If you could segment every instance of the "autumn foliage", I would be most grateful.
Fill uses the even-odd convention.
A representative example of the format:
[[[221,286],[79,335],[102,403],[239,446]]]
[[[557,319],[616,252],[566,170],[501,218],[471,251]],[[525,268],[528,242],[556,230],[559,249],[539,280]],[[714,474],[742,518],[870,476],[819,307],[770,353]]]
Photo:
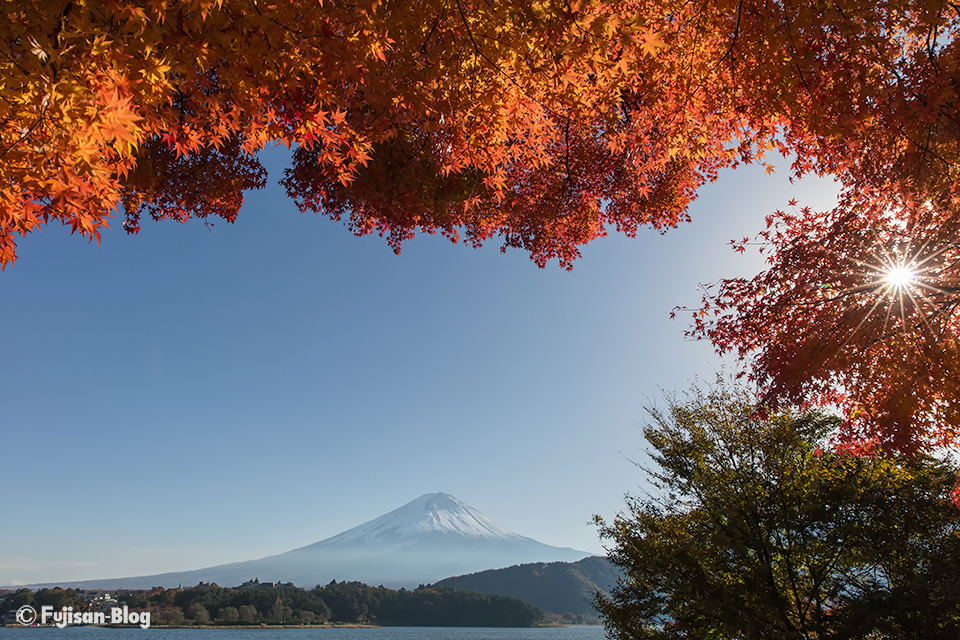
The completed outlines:
[[[377,231],[396,245],[418,229],[478,243],[498,235],[506,247],[524,247],[540,265],[553,258],[568,267],[581,245],[613,228],[632,235],[641,224],[661,228],[681,222],[698,187],[722,169],[774,150],[797,154],[796,170],[837,171],[861,162],[903,163],[911,139],[926,140],[914,111],[900,115],[934,65],[950,68],[943,44],[928,46],[932,29],[947,29],[937,10],[851,1],[825,9],[803,3],[603,1],[484,2],[467,0],[417,2],[288,0],[90,1],[14,0],[3,5],[0,69],[5,95],[0,107],[3,264],[15,259],[15,238],[54,218],[93,238],[121,202],[132,230],[142,209],[159,218],[219,215],[232,220],[242,190],[263,184],[257,161],[244,155],[275,141],[297,146],[295,161],[284,182],[301,207],[345,219],[357,233]],[[242,176],[225,182],[216,179],[211,154],[243,167]],[[184,195],[185,177],[200,175],[202,186]]]
[[[751,280],[725,280],[708,293],[689,333],[710,339],[721,351],[732,350],[752,365],[752,375],[773,404],[815,402],[841,407],[846,418],[842,431],[843,440],[869,449],[913,453],[957,445],[960,434],[960,353],[957,310],[960,299],[960,249],[956,242],[960,228],[958,221],[936,215],[933,205],[902,202],[892,211],[887,200],[864,200],[861,194],[848,194],[834,211],[823,215],[807,209],[772,214],[759,238],[769,256],[769,269]]]
[[[843,203],[834,212],[777,214],[766,233],[772,270],[751,283],[727,282],[698,316],[697,334],[754,359],[754,375],[774,399],[836,401],[848,408],[851,430],[880,421],[882,446],[907,449],[953,441],[957,399],[955,308],[952,259],[960,196],[957,192],[960,128],[958,9],[948,2],[763,0],[421,0],[415,3],[372,0],[9,0],[0,9],[0,267],[16,259],[16,239],[56,219],[91,239],[121,209],[127,231],[137,232],[142,214],[158,219],[217,216],[232,222],[240,209],[243,191],[264,186],[266,177],[254,154],[267,143],[294,146],[293,162],[282,181],[300,208],[345,221],[356,234],[379,233],[396,249],[418,230],[477,245],[497,237],[504,247],[522,248],[541,266],[554,259],[569,268],[582,245],[612,230],[632,235],[642,226],[664,229],[683,221],[699,187],[740,162],[760,162],[773,172],[771,154],[789,158],[791,174],[833,174],[845,188]],[[884,253],[939,265],[926,301],[910,296],[891,299],[852,273]]]
[[[218,215],[232,221],[244,190],[263,185],[262,170],[249,155],[270,142],[297,146],[294,165],[284,181],[302,208],[346,219],[357,233],[383,232],[395,246],[417,229],[479,242],[500,234],[507,246],[525,247],[540,264],[556,256],[566,265],[577,256],[576,246],[604,233],[604,224],[614,223],[631,233],[639,224],[669,225],[681,220],[697,186],[735,156],[730,142],[753,134],[723,116],[729,109],[698,89],[684,59],[658,61],[668,29],[690,11],[647,19],[640,6],[593,3],[426,2],[416,3],[290,1],[92,2],[17,0],[3,5],[0,66],[5,98],[0,105],[3,180],[0,195],[0,261],[15,260],[15,238],[55,218],[94,238],[112,210],[123,204],[127,228],[136,231],[141,210],[156,218]],[[675,126],[633,127],[665,109],[677,115]],[[672,67],[670,81],[641,73],[648,65]],[[241,168],[241,176],[222,182],[217,162]],[[689,126],[694,124],[710,134],[689,140]]]

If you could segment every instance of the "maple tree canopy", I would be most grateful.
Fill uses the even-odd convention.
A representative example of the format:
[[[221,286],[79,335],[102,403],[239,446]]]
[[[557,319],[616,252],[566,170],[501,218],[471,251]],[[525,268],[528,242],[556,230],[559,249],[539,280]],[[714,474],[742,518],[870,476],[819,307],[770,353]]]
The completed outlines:
[[[956,375],[954,249],[960,128],[956,5],[944,1],[681,0],[421,0],[415,3],[365,0],[7,0],[0,9],[0,267],[16,259],[16,238],[56,219],[91,239],[122,208],[126,230],[137,232],[141,215],[179,220],[214,215],[233,222],[246,190],[264,186],[267,175],[253,154],[270,142],[296,147],[282,182],[300,208],[343,220],[358,234],[378,232],[396,249],[418,230],[477,245],[492,238],[527,251],[541,267],[553,258],[566,268],[579,256],[578,247],[612,229],[632,236],[641,225],[664,229],[684,220],[699,187],[740,162],[769,162],[767,153],[791,158],[791,174],[835,174],[845,191],[836,212],[775,215],[765,238],[771,245],[771,271],[750,283],[725,283],[698,316],[697,335],[756,358],[754,374],[775,400],[817,397],[846,404],[851,423],[883,424],[881,445],[904,449],[953,440],[960,376]],[[883,256],[937,271],[924,282],[870,288],[878,270],[852,284],[850,273]]]

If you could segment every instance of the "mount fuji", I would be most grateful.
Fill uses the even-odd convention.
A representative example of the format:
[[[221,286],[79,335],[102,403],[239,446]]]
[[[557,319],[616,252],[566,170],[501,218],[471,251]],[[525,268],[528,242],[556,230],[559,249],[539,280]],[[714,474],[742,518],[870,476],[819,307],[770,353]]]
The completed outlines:
[[[592,554],[568,548],[554,547],[507,530],[446,492],[424,495],[401,507],[382,516],[319,542],[274,556],[183,572],[58,584],[63,587],[74,586],[90,589],[142,589],[158,586],[194,585],[200,582],[215,582],[222,586],[235,586],[253,578],[268,581],[292,582],[298,586],[308,588],[335,580],[361,581],[373,585],[393,587],[414,587],[422,583],[431,583],[447,577],[525,563],[579,560]]]

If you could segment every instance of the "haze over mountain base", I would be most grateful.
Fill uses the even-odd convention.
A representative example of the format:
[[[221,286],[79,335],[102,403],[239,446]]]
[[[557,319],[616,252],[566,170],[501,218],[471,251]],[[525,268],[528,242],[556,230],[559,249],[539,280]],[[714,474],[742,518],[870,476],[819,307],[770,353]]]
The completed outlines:
[[[132,577],[77,581],[36,586],[80,587],[90,589],[147,589],[154,586],[171,587],[211,582],[224,586],[235,586],[253,578],[262,581],[291,582],[306,589],[332,580],[361,581],[368,584],[411,588],[452,576],[525,563],[580,560],[591,553],[547,545],[505,529],[449,494],[436,493],[425,495],[378,518],[319,542],[274,556],[189,571]]]

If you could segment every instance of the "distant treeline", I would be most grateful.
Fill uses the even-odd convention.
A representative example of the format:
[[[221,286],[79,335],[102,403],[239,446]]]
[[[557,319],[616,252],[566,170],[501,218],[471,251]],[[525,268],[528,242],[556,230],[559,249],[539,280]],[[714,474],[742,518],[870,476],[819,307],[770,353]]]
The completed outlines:
[[[544,614],[540,609],[518,599],[449,588],[420,587],[412,591],[374,587],[358,582],[335,582],[309,590],[292,586],[253,582],[234,588],[202,583],[194,587],[110,592],[114,597],[134,610],[151,610],[152,625],[188,626],[195,625],[287,625],[335,623],[372,624],[388,626],[474,626],[529,627],[542,622]],[[95,607],[94,592],[69,589],[43,589],[36,592],[21,588],[0,598],[0,612],[14,610],[25,604],[36,606],[51,605],[56,609],[72,605],[77,611]]]

